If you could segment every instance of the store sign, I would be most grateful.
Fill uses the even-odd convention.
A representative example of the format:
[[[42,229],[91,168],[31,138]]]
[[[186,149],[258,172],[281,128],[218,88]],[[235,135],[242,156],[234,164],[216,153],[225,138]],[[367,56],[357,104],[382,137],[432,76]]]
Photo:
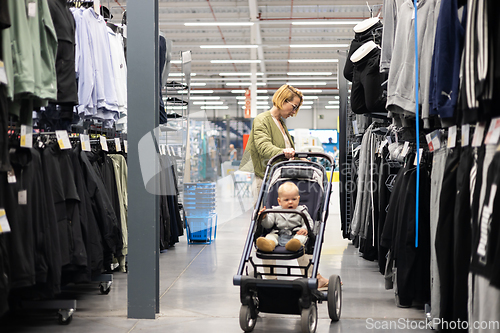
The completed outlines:
[[[247,118],[251,118],[251,93],[250,89],[246,89],[248,90],[245,90],[245,112],[244,117]]]

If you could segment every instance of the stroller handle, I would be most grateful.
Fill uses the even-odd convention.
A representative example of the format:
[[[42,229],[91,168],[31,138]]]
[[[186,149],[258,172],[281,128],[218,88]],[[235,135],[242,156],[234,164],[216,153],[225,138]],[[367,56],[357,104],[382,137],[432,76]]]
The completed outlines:
[[[334,163],[334,158],[328,154],[317,152],[295,152],[295,153],[294,157],[301,158],[313,157],[317,157],[324,158],[328,160],[333,167]],[[280,159],[286,159],[284,153],[281,153],[273,157],[268,161],[267,165],[271,165],[275,162]]]

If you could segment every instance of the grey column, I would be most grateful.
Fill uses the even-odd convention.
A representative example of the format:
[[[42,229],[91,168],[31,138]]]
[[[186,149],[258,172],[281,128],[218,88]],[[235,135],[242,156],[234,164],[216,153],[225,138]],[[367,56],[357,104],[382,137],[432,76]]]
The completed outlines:
[[[347,214],[347,203],[346,182],[347,178],[344,170],[348,152],[347,141],[347,130],[348,126],[347,121],[347,107],[348,83],[343,75],[343,71],[346,62],[347,52],[343,54],[340,52],[339,57],[337,73],[338,77],[339,98],[340,102],[339,111],[339,161],[340,203],[341,222],[344,226],[344,230],[345,230]]]
[[[159,68],[158,41],[159,37],[158,22],[158,0],[129,0],[127,4],[127,18],[128,30],[127,51],[128,73],[128,141],[129,145],[128,160],[129,171],[128,186],[129,199],[128,212],[128,314],[128,318],[154,319],[159,309],[159,231],[158,222],[159,200],[157,196],[147,191],[142,178],[138,148],[139,140],[158,126],[159,111]],[[151,165],[158,165],[158,154],[150,154],[148,158]]]

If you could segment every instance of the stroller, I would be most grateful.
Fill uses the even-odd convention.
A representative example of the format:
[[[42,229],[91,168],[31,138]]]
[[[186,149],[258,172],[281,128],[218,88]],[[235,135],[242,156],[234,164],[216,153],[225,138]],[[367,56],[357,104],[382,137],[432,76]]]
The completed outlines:
[[[330,275],[327,292],[319,291],[317,275],[331,192],[331,177],[329,182],[324,168],[321,164],[305,160],[295,160],[276,162],[284,158],[284,154],[280,154],[268,161],[263,182],[253,214],[244,249],[237,273],[233,278],[233,285],[240,285],[241,306],[239,316],[240,327],[246,332],[251,332],[255,327],[259,313],[296,314],[301,316],[301,328],[303,333],[315,333],[317,325],[317,303],[328,302],[328,311],[330,319],[337,322],[340,318],[342,297],[341,282],[339,275]],[[257,249],[254,255],[260,259],[283,260],[294,260],[306,254],[313,254],[307,266],[266,264],[257,264],[252,257],[252,249],[257,238],[266,234],[266,230],[261,225],[262,216],[267,213],[300,213],[305,222],[308,230],[308,240],[297,252],[287,251],[284,246],[276,246],[273,252],[263,252]],[[315,225],[309,225],[306,216],[297,210],[283,209],[266,209],[259,215],[260,206],[271,207],[277,203],[279,185],[289,181],[294,183],[298,186],[300,194],[300,205],[305,205]],[[306,153],[296,152],[295,156],[299,158],[316,157],[326,159],[333,166],[333,158],[327,154],[310,152]],[[292,277],[287,279],[272,280],[262,278],[266,276]],[[312,268],[310,277],[306,274]]]

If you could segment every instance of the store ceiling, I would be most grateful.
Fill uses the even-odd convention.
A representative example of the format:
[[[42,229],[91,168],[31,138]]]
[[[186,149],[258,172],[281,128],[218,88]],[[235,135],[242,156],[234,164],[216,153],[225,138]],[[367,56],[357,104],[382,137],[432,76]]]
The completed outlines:
[[[302,90],[305,96],[318,97],[310,100],[306,106],[324,112],[336,112],[334,100],[338,92],[337,87],[338,63],[334,62],[347,51],[351,40],[354,35],[353,28],[355,24],[371,16],[370,8],[374,16],[378,15],[382,5],[373,1],[357,0],[321,0],[317,1],[305,0],[159,0],[160,31],[173,42],[173,60],[180,60],[180,52],[185,51],[192,51],[192,90],[213,90],[213,93],[192,95],[199,96],[221,96],[222,106],[234,111],[238,107],[238,114],[242,114],[241,98],[242,93],[232,93],[231,90],[241,90],[247,88],[251,77],[243,73],[251,73],[252,65],[247,63],[214,63],[213,60],[257,60],[256,69],[258,73],[258,90],[268,90],[258,96],[271,96],[282,84],[289,83]],[[126,0],[101,0],[102,5],[108,5],[114,17],[113,22],[121,22],[121,15],[126,6]],[[182,82],[182,65],[173,63],[169,81]],[[254,25],[237,26],[208,25],[215,23],[241,23]],[[255,51],[249,48],[228,48],[235,45],[245,46],[254,45]],[[240,73],[234,76],[221,75],[221,73]],[[228,47],[216,48],[206,48],[215,45]],[[263,98],[259,107],[266,108]],[[197,23],[201,26],[190,26],[185,24]],[[224,108],[216,114],[224,114]]]

